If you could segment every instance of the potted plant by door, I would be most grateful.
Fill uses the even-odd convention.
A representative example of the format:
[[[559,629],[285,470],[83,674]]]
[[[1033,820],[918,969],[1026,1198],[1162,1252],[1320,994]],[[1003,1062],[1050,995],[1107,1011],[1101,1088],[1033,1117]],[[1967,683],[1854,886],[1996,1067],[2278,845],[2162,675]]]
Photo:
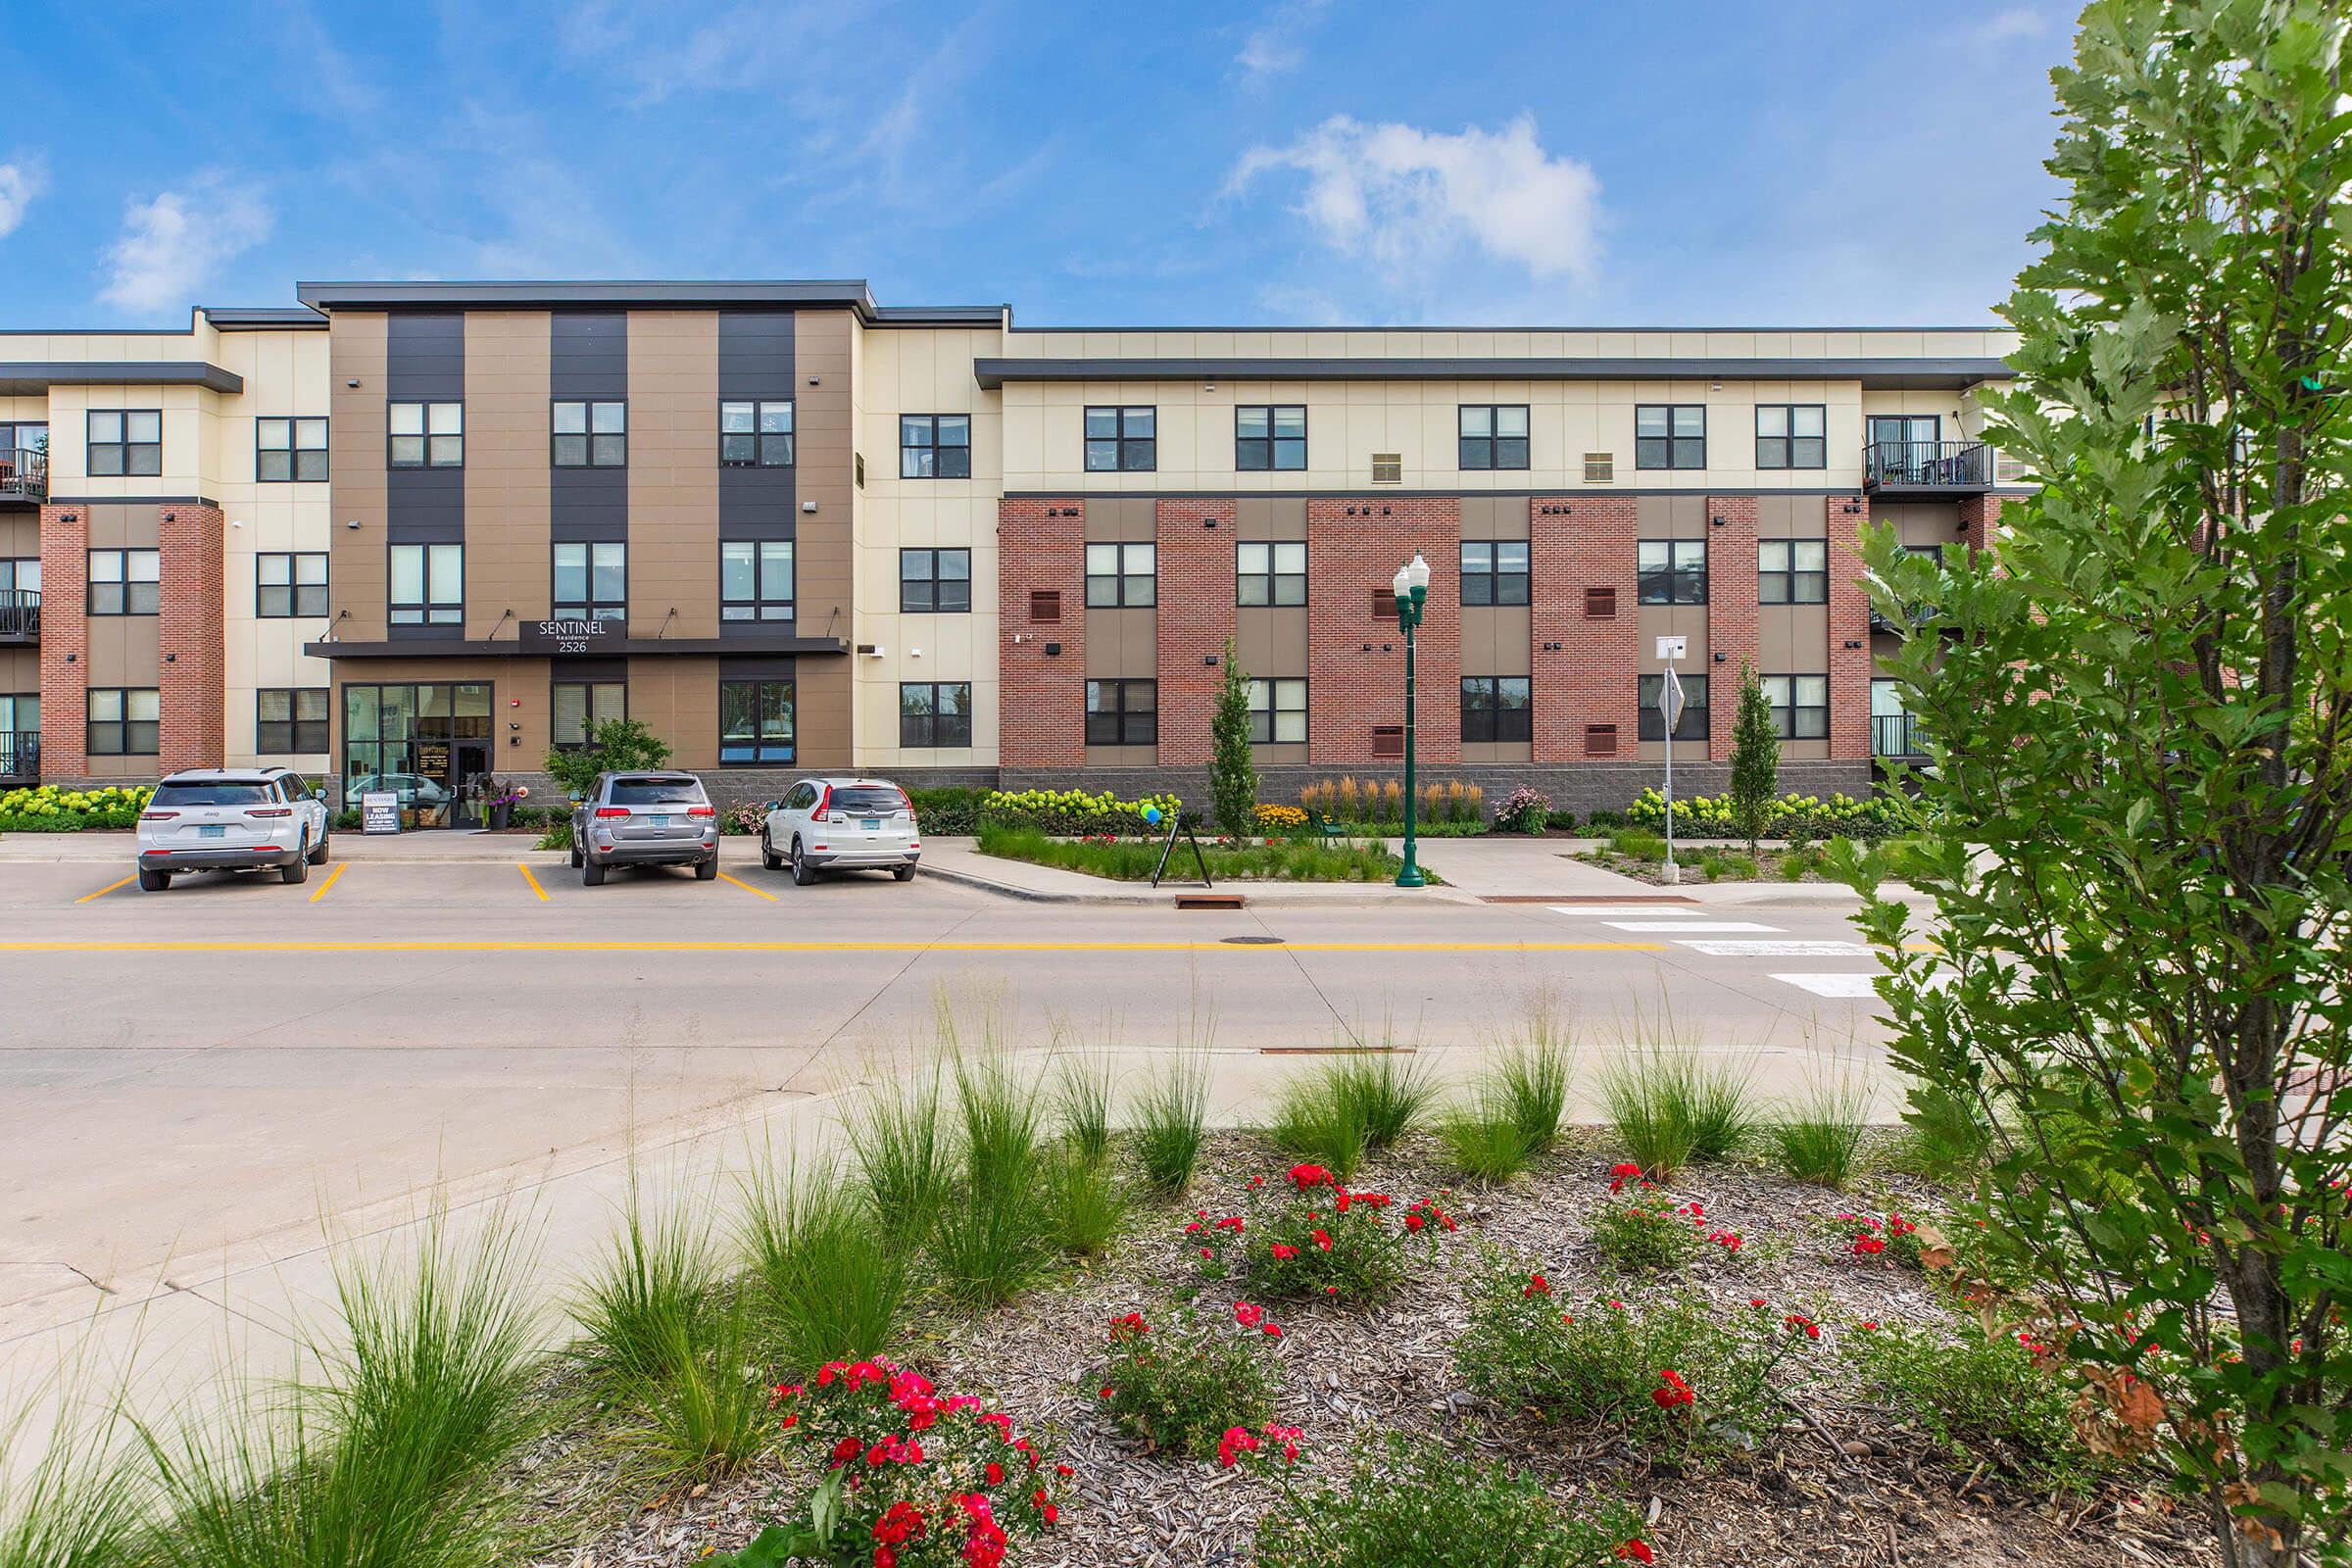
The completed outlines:
[[[482,786],[482,799],[487,807],[488,828],[493,831],[506,831],[512,826],[514,809],[516,804],[527,796],[527,789],[491,777],[484,779]]]

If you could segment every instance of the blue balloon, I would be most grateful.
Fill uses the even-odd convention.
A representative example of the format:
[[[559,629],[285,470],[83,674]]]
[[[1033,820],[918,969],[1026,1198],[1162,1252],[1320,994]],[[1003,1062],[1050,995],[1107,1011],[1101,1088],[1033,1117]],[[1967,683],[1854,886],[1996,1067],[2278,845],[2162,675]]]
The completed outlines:
[[[1155,826],[1162,820],[1162,814],[1157,807],[1149,807],[1145,813],[1145,818],[1148,824]]]

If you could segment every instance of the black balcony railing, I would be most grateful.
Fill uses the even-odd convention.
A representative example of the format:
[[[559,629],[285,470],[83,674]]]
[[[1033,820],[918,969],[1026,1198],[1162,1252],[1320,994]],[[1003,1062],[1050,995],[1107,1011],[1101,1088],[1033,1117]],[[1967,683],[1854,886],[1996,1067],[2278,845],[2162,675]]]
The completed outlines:
[[[1907,627],[1902,616],[1889,616],[1875,609],[1869,611],[1868,623],[1872,633],[1899,633],[1927,626],[1936,618],[1938,612],[1933,606],[1914,606],[1909,611]]]
[[[45,451],[0,448],[0,500],[43,501],[47,496],[47,455]]]
[[[1992,462],[1990,446],[1981,441],[1876,441],[1865,445],[1865,487],[1874,491],[1913,491],[1954,493],[1982,492],[1991,489]]]
[[[39,731],[14,731],[0,730],[0,778],[29,780],[38,779],[40,741]]]
[[[41,596],[37,590],[0,590],[0,643],[25,643],[38,641],[40,631]]]
[[[1908,713],[1875,714],[1871,715],[1873,756],[1899,759],[1915,759],[1924,757],[1926,753],[1916,726],[1916,715]]]

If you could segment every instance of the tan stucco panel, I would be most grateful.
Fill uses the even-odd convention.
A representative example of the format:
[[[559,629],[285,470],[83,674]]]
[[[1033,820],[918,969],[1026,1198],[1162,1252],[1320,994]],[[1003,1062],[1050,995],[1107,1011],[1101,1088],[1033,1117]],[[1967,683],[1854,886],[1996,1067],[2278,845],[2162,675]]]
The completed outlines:
[[[845,311],[804,311],[795,313],[796,487],[801,509],[795,519],[796,622],[802,635],[855,641],[855,443],[853,320]],[[809,765],[847,767],[854,759],[852,670],[847,658],[804,656],[796,665],[796,755]]]
[[[385,464],[388,318],[383,313],[337,312],[330,324],[331,395],[329,436],[332,508],[329,574],[333,637],[350,642],[379,642],[386,637],[388,555],[386,541],[388,487]]]
[[[718,359],[717,316],[712,312],[631,311],[628,319],[628,390],[630,436],[628,484],[630,625],[643,637],[707,638],[717,635],[718,519],[717,416]]]
[[[550,531],[551,322],[549,313],[468,311],[464,318],[466,416],[465,516],[466,635],[474,639],[515,640],[520,620],[546,618],[551,589]]]
[[[1510,606],[1502,607],[1466,607],[1461,610],[1462,651],[1460,669],[1464,675],[1528,675],[1532,673],[1532,610],[1528,607]],[[1435,694],[1442,701],[1446,694]]]
[[[697,770],[717,766],[718,712],[717,708],[718,662],[714,658],[663,656],[630,659],[627,668],[629,716],[642,722],[673,748],[675,765]]]
[[[1096,609],[1086,611],[1086,675],[1092,679],[1157,677],[1156,620],[1153,608],[1133,609]]]
[[[1304,607],[1261,608],[1238,608],[1235,619],[1236,655],[1246,672],[1256,678],[1305,678],[1309,670],[1308,613]]]

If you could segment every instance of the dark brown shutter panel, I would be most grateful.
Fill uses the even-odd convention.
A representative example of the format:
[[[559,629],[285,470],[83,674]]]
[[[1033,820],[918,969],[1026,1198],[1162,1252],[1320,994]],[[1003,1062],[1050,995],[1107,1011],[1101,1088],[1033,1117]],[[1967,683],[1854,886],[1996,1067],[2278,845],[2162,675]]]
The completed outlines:
[[[1586,725],[1585,730],[1585,755],[1592,757],[1611,757],[1617,755],[1617,727],[1613,725]]]
[[[1616,612],[1616,601],[1614,586],[1589,587],[1585,590],[1585,614],[1587,619],[1613,619]]]
[[[1372,754],[1376,759],[1400,758],[1404,755],[1404,738],[1402,725],[1374,726]]]
[[[1030,596],[1030,619],[1036,623],[1057,623],[1060,618],[1060,593],[1056,590],[1032,590]]]

